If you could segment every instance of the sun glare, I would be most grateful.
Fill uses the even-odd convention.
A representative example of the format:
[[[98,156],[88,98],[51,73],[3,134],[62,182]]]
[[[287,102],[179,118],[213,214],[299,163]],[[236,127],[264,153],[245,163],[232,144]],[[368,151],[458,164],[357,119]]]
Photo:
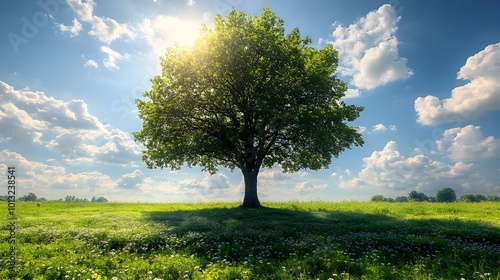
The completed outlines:
[[[189,46],[193,45],[195,40],[198,36],[198,32],[201,26],[201,22],[192,20],[188,20],[178,19],[171,35],[170,43],[182,45]]]

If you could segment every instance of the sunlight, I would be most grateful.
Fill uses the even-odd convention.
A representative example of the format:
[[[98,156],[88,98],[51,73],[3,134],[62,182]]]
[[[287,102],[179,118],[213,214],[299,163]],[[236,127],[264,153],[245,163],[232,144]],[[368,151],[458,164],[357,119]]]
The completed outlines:
[[[148,44],[151,45],[157,54],[163,54],[166,47],[170,47],[176,44],[187,46],[189,46],[193,44],[197,36],[202,23],[202,19],[193,19],[159,15],[152,19],[145,19],[141,25],[141,29],[145,35],[145,38]]]
[[[198,32],[201,26],[201,22],[197,22],[189,20],[178,20],[178,24],[175,28],[170,40],[177,44],[189,46],[193,44],[198,35]]]

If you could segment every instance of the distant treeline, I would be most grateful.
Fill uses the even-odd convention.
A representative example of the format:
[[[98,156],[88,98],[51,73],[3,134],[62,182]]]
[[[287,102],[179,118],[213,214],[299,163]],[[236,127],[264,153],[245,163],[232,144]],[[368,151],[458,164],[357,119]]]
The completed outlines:
[[[480,194],[463,194],[458,200],[455,191],[451,188],[444,188],[436,192],[436,196],[428,196],[422,192],[412,191],[406,196],[401,196],[394,198],[387,198],[380,194],[374,195],[372,196],[371,201],[400,202],[454,202],[458,201],[463,202],[481,202],[483,201],[500,202],[500,196],[496,195],[491,195],[487,196]]]
[[[70,196],[67,196],[63,199],[53,200],[49,200],[51,201],[72,202],[108,202],[108,200],[104,197],[97,197],[93,196],[90,200],[86,198],[77,198],[79,197],[68,195]],[[36,194],[35,194],[31,192],[23,196],[16,199],[18,201],[42,202],[49,201],[45,198],[41,197],[42,198],[38,198]],[[6,201],[8,200],[8,196],[0,196],[0,201]]]

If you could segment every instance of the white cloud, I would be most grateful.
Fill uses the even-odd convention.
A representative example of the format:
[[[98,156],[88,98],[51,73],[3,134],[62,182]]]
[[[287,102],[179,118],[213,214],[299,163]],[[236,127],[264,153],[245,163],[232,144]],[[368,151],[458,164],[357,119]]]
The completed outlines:
[[[57,100],[51,97],[46,96],[43,92],[36,92],[28,90],[17,90],[5,83],[0,81],[0,104],[4,109],[15,110],[17,115],[15,118],[21,121],[19,125],[19,129],[25,129],[42,133],[45,130],[50,130],[57,133],[63,133],[69,131],[79,131],[87,135],[92,136],[102,134],[105,130],[103,125],[99,122],[97,118],[91,115],[88,111],[86,103],[82,100],[73,100],[67,101]],[[7,131],[2,130],[3,134]]]
[[[0,126],[2,129],[0,132],[0,142],[9,141],[20,143],[27,142],[41,143],[40,138],[42,135],[42,131],[48,126],[45,122],[34,119],[25,111],[21,110],[11,103],[0,103]]]
[[[295,189],[294,187],[295,192],[302,193],[315,193],[320,192],[326,189],[327,188],[327,184],[321,184],[315,185],[312,183],[308,181],[304,181],[306,182],[297,183]]]
[[[451,97],[441,100],[437,97],[430,95],[424,97],[420,97],[415,100],[414,107],[418,115],[418,122],[425,125],[435,125],[449,122],[475,119],[491,111],[500,110],[500,43],[496,43],[488,46],[483,50],[467,59],[466,63],[457,74],[457,79],[467,80],[470,82],[465,85],[454,88],[451,93]]]
[[[67,171],[64,167],[58,166],[54,166],[38,162],[28,160],[19,154],[8,150],[0,150],[0,157],[2,161],[10,166],[15,166],[19,177],[22,178],[22,190],[20,190],[20,196],[29,192],[33,192],[40,197],[45,197],[49,199],[56,199],[63,198],[68,195],[85,196],[90,197],[93,195],[98,196],[102,196],[106,194],[116,186],[116,182],[112,180],[109,176],[97,171],[75,173]],[[0,164],[1,170],[6,170],[5,164]]]
[[[178,182],[178,189],[177,193],[185,195],[194,195],[200,198],[205,197],[212,197],[220,193],[226,193],[230,188],[229,180],[227,176],[222,173],[218,173],[214,175],[207,175],[200,181],[193,179],[185,179]]]
[[[343,99],[356,98],[361,96],[361,94],[359,90],[360,89],[353,89],[349,88],[346,92],[344,97],[343,98]]]
[[[97,62],[96,62],[93,60],[87,60],[85,64],[83,65],[86,67],[91,67],[98,68],[98,66]]]
[[[82,26],[80,22],[75,18],[74,18],[72,22],[72,25],[67,26],[63,24],[59,24],[58,26],[60,31],[64,33],[69,33],[71,38],[78,35],[82,28]]]
[[[103,46],[99,49],[108,56],[104,59],[103,64],[106,68],[111,69],[121,69],[116,65],[116,61],[119,60],[128,59],[129,55],[128,54],[122,55],[119,53],[111,49],[111,48],[107,46]]]
[[[357,129],[358,133],[362,134],[363,133],[367,130],[367,128],[363,126],[358,126]]]
[[[0,130],[0,141],[19,142],[33,142],[42,144],[49,150],[55,151],[64,156],[71,156],[70,160],[66,157],[63,161],[67,163],[93,163],[97,162],[127,166],[135,166],[140,159],[141,149],[132,139],[130,134],[117,129],[110,130],[89,112],[86,103],[81,100],[62,101],[47,96],[42,92],[35,92],[27,90],[17,90],[5,83],[0,81],[0,123],[4,129]],[[43,143],[42,136],[46,139]]]
[[[361,89],[372,89],[396,80],[403,80],[409,77],[413,74],[411,69],[406,66],[407,59],[399,56],[398,49],[399,42],[395,35],[400,18],[392,6],[385,4],[375,11],[371,11],[366,15],[347,27],[337,23],[333,35],[333,41],[328,41],[339,51],[340,65],[339,70],[343,75],[353,76],[352,84]]]
[[[363,169],[355,176],[348,180],[341,177],[340,188],[354,188],[370,190],[373,193],[381,192],[392,193],[400,193],[405,194],[412,190],[417,190],[432,195],[445,186],[451,186],[459,193],[466,191],[470,191],[482,193],[494,193],[500,186],[494,182],[481,175],[481,171],[477,164],[467,163],[460,161],[452,165],[437,161],[423,155],[417,155],[410,157],[405,157],[399,153],[396,142],[390,140],[381,151],[374,151],[371,156],[363,159],[364,163]]]
[[[95,140],[94,142],[100,141],[105,143],[101,145],[95,144],[80,144],[78,154],[83,160],[90,159],[103,163],[114,164],[125,166],[136,166],[138,161],[140,160],[141,150],[139,147],[131,137],[129,133],[116,129],[112,129],[111,132],[107,132],[100,138]]]
[[[500,157],[500,140],[490,136],[483,139],[483,134],[479,126],[468,125],[468,126],[461,128],[454,128],[446,130],[443,134],[443,138],[437,141],[436,142],[438,150],[446,152],[449,158],[455,161],[473,161],[496,158]]]
[[[187,3],[188,6],[194,6],[196,4],[195,0],[188,0]]]
[[[375,132],[383,132],[388,130],[395,131],[397,130],[397,126],[395,125],[389,125],[389,128],[387,128],[384,124],[380,123],[372,127],[372,131]]]
[[[378,124],[374,126],[373,125],[372,131],[376,132],[379,131],[385,131],[388,129],[384,126],[386,125],[384,125],[380,123],[381,124]]]
[[[66,0],[72,9],[77,15],[81,21],[91,24],[91,29],[88,34],[95,36],[101,41],[109,44],[113,41],[122,37],[122,36],[126,36],[133,37],[134,33],[132,29],[126,24],[119,24],[116,20],[106,17],[101,17],[93,15],[93,11],[95,4],[93,0]]]
[[[120,179],[119,179],[117,183],[117,187],[123,189],[136,189],[140,183],[142,183],[144,176],[144,174],[139,170],[137,169],[133,171],[133,172],[122,175]]]
[[[166,47],[172,46],[177,43],[177,44],[186,45],[191,44],[198,35],[198,31],[201,26],[201,22],[198,22],[190,20],[181,19],[177,17],[159,15],[152,19],[145,18],[140,27],[140,31],[142,31],[145,40],[153,50],[155,54],[159,56],[165,54]]]

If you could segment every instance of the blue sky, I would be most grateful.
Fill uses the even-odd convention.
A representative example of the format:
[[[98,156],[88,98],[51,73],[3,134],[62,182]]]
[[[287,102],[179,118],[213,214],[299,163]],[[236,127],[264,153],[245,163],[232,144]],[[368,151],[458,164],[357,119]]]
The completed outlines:
[[[230,8],[258,15],[266,5],[284,20],[287,30],[297,26],[303,35],[310,35],[315,47],[321,48],[331,43],[339,52],[340,67],[337,74],[350,86],[345,102],[366,107],[361,117],[351,124],[361,128],[366,145],[348,150],[332,161],[329,169],[285,174],[278,165],[271,169],[262,170],[259,176],[259,194],[262,201],[293,200],[369,200],[374,193],[393,198],[416,190],[432,196],[441,188],[452,187],[458,194],[475,193],[500,195],[500,59],[500,3],[496,1],[385,1],[313,1],[187,0],[126,1],[42,0],[38,1],[0,1],[0,169],[15,165],[18,175],[18,196],[33,192],[40,197],[59,199],[71,194],[83,198],[103,196],[113,201],[175,201],[242,200],[243,186],[241,172],[222,169],[212,177],[196,167],[178,170],[148,170],[141,161],[141,146],[133,140],[132,133],[142,128],[133,100],[149,89],[149,80],[160,71],[159,58],[167,47],[177,43],[189,45],[201,23],[211,26],[215,14],[227,14]]]

